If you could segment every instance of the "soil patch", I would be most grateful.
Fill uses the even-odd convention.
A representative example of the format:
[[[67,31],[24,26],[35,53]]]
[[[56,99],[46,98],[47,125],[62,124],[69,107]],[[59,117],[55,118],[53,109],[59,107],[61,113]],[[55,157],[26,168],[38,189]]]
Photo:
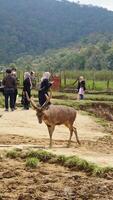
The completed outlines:
[[[3,200],[59,200],[81,200],[81,199],[85,200],[94,199],[94,200],[101,199],[113,199],[113,186],[112,188],[113,183],[112,179],[108,180],[104,178],[90,177],[86,173],[78,171],[73,171],[58,165],[45,163],[40,163],[36,169],[30,169],[25,166],[25,161],[20,159],[14,160],[6,158],[0,162],[0,199]]]
[[[29,145],[36,145],[36,147],[47,149],[56,154],[63,154],[68,156],[73,155],[77,155],[86,160],[97,163],[97,164],[106,166],[109,165],[113,166],[113,141],[110,133],[106,132],[102,126],[95,122],[95,118],[84,114],[80,112],[77,113],[77,118],[75,122],[75,126],[77,127],[79,139],[81,142],[81,146],[78,145],[74,135],[72,139],[71,148],[66,148],[69,137],[69,131],[66,127],[62,126],[57,126],[53,134],[53,149],[48,149],[49,145],[49,136],[47,128],[44,123],[39,124],[34,110],[26,111],[19,109],[14,112],[5,113],[1,108],[0,113],[2,116],[0,119],[0,143],[1,149],[6,148],[10,148],[6,145],[12,145],[12,148],[14,147],[13,145],[21,145],[21,148],[29,148]]]

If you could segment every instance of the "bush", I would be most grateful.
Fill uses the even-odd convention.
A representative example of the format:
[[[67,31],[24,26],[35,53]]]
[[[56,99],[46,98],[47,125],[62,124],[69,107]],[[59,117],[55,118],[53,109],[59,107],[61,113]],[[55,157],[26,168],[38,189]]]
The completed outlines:
[[[66,163],[67,158],[63,155],[59,155],[57,158],[57,163],[62,164],[60,165],[64,165],[65,161]]]
[[[35,151],[31,150],[33,151],[28,152],[27,157],[33,157],[37,158],[41,161],[45,162],[49,160],[53,157],[54,157],[53,154],[50,153],[46,151],[41,150]]]
[[[17,158],[19,156],[19,152],[18,152],[15,150],[11,150],[7,152],[6,156],[12,159]]]
[[[27,158],[26,163],[26,167],[35,168],[38,166],[39,162],[40,161],[36,158]]]

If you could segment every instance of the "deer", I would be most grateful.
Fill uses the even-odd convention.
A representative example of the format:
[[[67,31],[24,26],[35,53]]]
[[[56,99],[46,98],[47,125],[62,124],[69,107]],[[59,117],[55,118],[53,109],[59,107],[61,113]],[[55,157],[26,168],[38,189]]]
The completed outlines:
[[[46,101],[42,107],[36,105],[34,101],[31,98],[30,100],[32,107],[36,110],[36,114],[39,123],[42,123],[43,120],[48,129],[50,140],[49,147],[52,148],[52,136],[56,125],[64,125],[68,128],[70,132],[70,136],[68,142],[67,147],[70,147],[71,141],[71,139],[74,131],[76,138],[77,142],[80,146],[80,141],[79,141],[76,128],[73,125],[74,122],[76,118],[77,113],[75,109],[71,107],[62,105],[56,105],[50,104],[49,107],[47,102]]]

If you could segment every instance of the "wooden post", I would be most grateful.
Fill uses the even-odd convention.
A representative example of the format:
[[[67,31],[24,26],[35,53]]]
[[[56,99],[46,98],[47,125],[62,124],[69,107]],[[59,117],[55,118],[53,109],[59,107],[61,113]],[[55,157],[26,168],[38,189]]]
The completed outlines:
[[[64,70],[64,87],[66,87],[66,74]]]
[[[109,85],[110,81],[108,79],[107,81],[107,90],[109,90]]]
[[[61,90],[62,78],[62,72],[60,70],[60,76],[59,74],[60,80],[60,88]]]
[[[95,80],[93,78],[92,88],[94,91],[95,87]]]
[[[92,88],[94,91],[95,87],[95,70],[93,73],[93,79]]]

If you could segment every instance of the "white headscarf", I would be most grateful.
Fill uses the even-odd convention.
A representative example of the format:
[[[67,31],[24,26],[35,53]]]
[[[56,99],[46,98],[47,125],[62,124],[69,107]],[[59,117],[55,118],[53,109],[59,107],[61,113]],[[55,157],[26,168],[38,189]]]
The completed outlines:
[[[82,81],[84,80],[84,77],[82,76],[80,76],[79,80]]]
[[[16,71],[13,71],[11,72],[12,76],[16,77],[17,74]]]
[[[48,79],[48,81],[51,75],[50,72],[44,72],[42,78],[41,79],[41,83],[44,79]]]
[[[30,73],[29,72],[25,72],[24,75],[24,80],[28,78],[30,78]]]
[[[28,78],[29,78],[30,84],[30,86],[31,84],[30,89],[32,89],[32,84],[31,77],[29,72],[25,72],[24,75],[24,80]]]

